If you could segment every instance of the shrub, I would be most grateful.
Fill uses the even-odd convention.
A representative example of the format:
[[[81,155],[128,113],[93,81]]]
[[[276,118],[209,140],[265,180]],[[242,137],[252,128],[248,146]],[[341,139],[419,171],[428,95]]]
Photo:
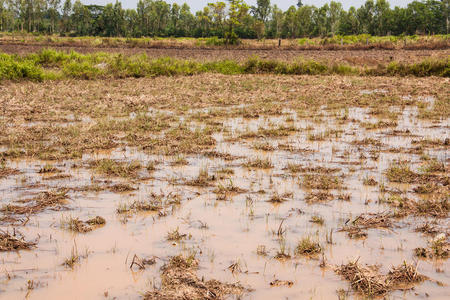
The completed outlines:
[[[0,54],[0,79],[5,79],[14,80],[26,78],[33,80],[43,80],[44,73],[41,67],[36,65],[33,61],[29,60],[22,60],[18,57],[5,54]]]

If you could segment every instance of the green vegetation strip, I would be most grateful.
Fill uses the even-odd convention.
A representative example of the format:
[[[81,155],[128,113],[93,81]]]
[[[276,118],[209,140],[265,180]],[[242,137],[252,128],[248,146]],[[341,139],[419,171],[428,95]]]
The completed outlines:
[[[101,52],[85,55],[74,52],[67,53],[48,49],[22,57],[17,55],[0,54],[0,79],[12,80],[25,79],[41,81],[42,80],[52,80],[69,78],[88,79],[164,76],[191,75],[211,72],[229,75],[236,74],[275,74],[298,75],[329,75],[336,74],[343,75],[396,76],[433,76],[450,77],[450,58],[439,60],[427,60],[413,64],[405,64],[394,62],[374,68],[355,67],[342,64],[327,64],[311,60],[299,60],[289,63],[273,60],[262,60],[257,57],[251,58],[242,63],[231,60],[226,60],[207,62],[201,62],[190,60],[181,60],[170,58],[149,59],[145,54],[130,56],[125,56],[121,54],[110,54]]]

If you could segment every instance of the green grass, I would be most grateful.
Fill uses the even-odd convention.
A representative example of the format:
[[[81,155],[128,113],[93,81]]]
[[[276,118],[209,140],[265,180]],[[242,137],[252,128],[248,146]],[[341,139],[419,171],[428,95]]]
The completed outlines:
[[[23,59],[14,55],[0,54],[0,80],[5,79],[14,80],[21,79],[40,80],[44,79],[44,70],[33,61],[28,59]]]
[[[187,76],[204,73],[218,73],[227,75],[240,74],[271,74],[294,75],[347,75],[404,76],[433,76],[450,77],[450,59],[436,60],[426,60],[422,62],[413,64],[404,64],[393,62],[387,65],[381,65],[375,68],[366,68],[354,67],[343,64],[335,64],[331,65],[313,60],[299,60],[289,63],[276,60],[265,60],[257,57],[253,57],[242,63],[232,60],[221,60],[204,63],[192,60],[182,60],[167,57],[163,58],[151,59],[144,54],[129,56],[100,52],[88,54],[80,54],[73,51],[69,53],[47,49],[23,57],[16,55],[0,54],[0,79],[15,80],[25,79],[32,80],[59,79],[72,78],[89,80],[93,79],[165,76]]]

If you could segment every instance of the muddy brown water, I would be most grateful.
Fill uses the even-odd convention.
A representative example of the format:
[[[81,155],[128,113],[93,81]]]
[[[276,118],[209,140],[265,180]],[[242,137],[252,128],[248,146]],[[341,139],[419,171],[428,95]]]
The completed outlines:
[[[195,253],[200,262],[199,277],[212,278],[227,282],[238,282],[254,291],[244,294],[243,299],[336,299],[338,289],[349,290],[349,284],[334,273],[333,266],[356,259],[365,264],[380,264],[383,273],[404,261],[415,262],[413,248],[426,246],[429,238],[413,230],[427,218],[406,217],[397,221],[392,229],[369,229],[367,239],[349,239],[345,232],[336,231],[347,221],[363,213],[389,212],[392,208],[376,203],[381,194],[378,186],[363,186],[363,179],[369,175],[378,182],[405,192],[407,196],[416,199],[411,185],[389,183],[383,173],[394,159],[407,159],[416,171],[420,163],[420,155],[385,150],[389,148],[412,147],[411,141],[419,138],[440,139],[449,138],[449,119],[433,122],[417,119],[417,108],[407,107],[401,110],[397,130],[409,130],[412,134],[399,136],[388,134],[393,128],[366,130],[354,122],[339,122],[323,107],[321,121],[301,118],[289,111],[282,117],[262,117],[255,119],[232,118],[225,121],[224,126],[230,133],[215,133],[216,151],[241,157],[231,161],[206,157],[200,154],[185,156],[188,166],[172,166],[173,157],[149,155],[134,148],[117,149],[83,156],[83,161],[102,158],[111,158],[125,161],[138,160],[144,164],[152,159],[160,162],[149,179],[131,182],[139,190],[123,193],[70,191],[66,210],[56,211],[49,209],[31,216],[26,225],[16,227],[29,240],[37,240],[37,249],[1,253],[0,298],[5,299],[139,299],[144,292],[160,285],[160,268],[172,255]],[[97,181],[123,182],[117,178],[107,178],[84,166],[73,168],[74,161],[61,161],[53,164],[72,178],[57,180],[43,180],[48,175],[37,173],[47,161],[29,160],[12,160],[7,166],[21,170],[21,174],[0,179],[0,200],[3,205],[39,192],[59,187],[72,188],[89,185]],[[300,185],[302,174],[293,175],[284,169],[289,163],[341,169],[334,174],[343,177],[345,192],[351,195],[350,201],[335,200],[321,203],[307,204],[304,199],[309,191]],[[390,297],[399,299],[448,299],[450,281],[448,260],[419,260],[418,271],[434,280],[424,282],[411,291],[394,291]],[[158,194],[176,193],[181,196],[181,205],[167,209],[167,216],[161,218],[155,213],[117,214],[116,209],[121,205],[147,199],[152,192]],[[261,151],[252,149],[256,139],[229,139],[241,133],[282,124],[291,124],[301,130],[286,137],[256,140],[274,145],[289,144],[300,151]],[[234,170],[234,175],[216,181],[224,185],[232,184],[246,191],[232,195],[230,201],[219,201],[212,187],[194,187],[182,184],[185,180],[195,178],[201,168],[207,168],[210,174],[225,167]],[[70,216],[84,220],[98,215],[106,218],[106,225],[86,234],[75,233],[60,228],[61,219]],[[320,268],[321,256],[313,258],[295,257],[293,253],[297,242],[306,235],[323,245],[327,267]],[[241,165],[250,158],[269,158],[274,165],[272,169],[247,169]],[[129,268],[134,254],[141,258],[156,257],[156,264],[141,270]],[[374,122],[365,108],[349,108],[348,119]],[[343,130],[339,137],[328,137],[323,141],[310,141],[307,134],[323,132],[330,129]],[[448,148],[438,147],[427,149],[428,154],[442,161],[448,161]],[[370,145],[354,146],[351,141],[374,137],[385,145],[380,148]],[[178,228],[179,232],[189,235],[187,239],[177,242],[166,241],[167,232]],[[292,199],[275,205],[267,201],[274,194],[292,193]],[[61,265],[74,251],[83,257],[71,268]],[[269,283],[276,279],[293,281],[291,287],[271,287]],[[281,246],[293,258],[281,261],[274,258]],[[321,226],[308,221],[315,215],[323,217],[325,223]],[[275,235],[281,223],[286,232],[282,241]],[[231,273],[228,267],[237,261],[242,272]],[[258,245],[264,245],[268,255],[257,255]],[[448,219],[438,219],[441,228],[448,228]],[[332,245],[326,242],[330,230],[334,230]],[[378,159],[370,159],[371,149],[379,153]],[[0,229],[12,231],[12,226],[4,225]],[[349,291],[349,298],[360,298]],[[33,289],[26,288],[32,281]],[[426,99],[427,104],[432,105],[432,100]],[[292,121],[285,121],[288,114]]]

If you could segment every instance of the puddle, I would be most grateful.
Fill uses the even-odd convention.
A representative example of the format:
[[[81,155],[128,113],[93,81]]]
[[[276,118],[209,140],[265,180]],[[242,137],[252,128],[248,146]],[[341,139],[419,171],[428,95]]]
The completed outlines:
[[[409,216],[394,220],[395,226],[389,229],[369,228],[365,239],[352,239],[338,229],[363,213],[382,213],[393,210],[389,205],[377,203],[382,196],[379,185],[383,183],[390,189],[398,189],[408,198],[421,199],[410,184],[399,185],[387,181],[385,172],[394,160],[408,160],[414,171],[418,171],[422,163],[422,154],[413,152],[416,140],[449,138],[446,119],[433,126],[417,118],[417,109],[392,107],[399,112],[396,127],[365,129],[361,124],[378,122],[367,108],[352,107],[333,116],[322,106],[321,120],[299,117],[295,111],[285,109],[280,116],[262,116],[258,118],[223,118],[223,131],[213,134],[217,144],[212,151],[230,156],[209,157],[200,153],[184,156],[185,164],[173,165],[177,158],[163,155],[150,155],[133,147],[123,147],[110,151],[99,151],[83,155],[82,160],[51,162],[35,160],[9,160],[7,167],[17,169],[21,173],[0,178],[0,202],[2,206],[20,199],[30,198],[44,191],[66,188],[68,198],[63,210],[46,209],[37,214],[19,216],[19,223],[28,218],[24,226],[15,226],[27,239],[37,241],[37,249],[1,253],[0,294],[10,299],[22,298],[27,295],[29,299],[65,298],[71,294],[83,299],[115,298],[120,299],[140,299],[143,293],[161,285],[160,270],[170,256],[195,253],[199,262],[198,277],[240,284],[253,290],[243,295],[243,299],[299,298],[332,299],[337,297],[336,290],[349,290],[349,284],[333,271],[334,267],[359,257],[362,264],[381,264],[381,271],[387,273],[390,267],[415,260],[413,249],[427,246],[428,237],[415,232],[415,226],[427,218]],[[392,298],[421,299],[428,295],[433,299],[447,299],[449,288],[439,286],[435,280],[449,286],[450,280],[446,272],[450,266],[447,260],[420,260],[419,271],[434,280],[416,286],[413,292],[393,291]],[[315,168],[320,167],[343,182],[341,189],[332,189],[333,200],[308,204],[304,198],[316,191],[304,187],[305,173],[292,174],[289,169],[292,164],[311,169],[307,174],[318,174]],[[88,166],[91,160],[110,159],[126,162],[139,161],[142,166],[156,160],[154,171],[139,170],[138,175],[145,178],[124,179],[105,176]],[[166,207],[162,216],[158,212],[118,214],[117,210],[122,206],[149,199],[152,194],[167,195],[172,193],[179,196],[180,204]],[[107,224],[88,233],[76,233],[60,228],[61,220],[70,216],[85,220],[97,216],[103,217]],[[306,236],[323,246],[323,257],[296,257],[294,253],[298,242]],[[244,133],[279,127],[293,127],[292,131],[280,136],[239,137]],[[108,187],[118,183],[130,184],[136,190],[120,193],[111,192],[110,188],[80,191],[76,188],[97,185]],[[188,181],[196,178],[202,169],[215,176],[209,186],[188,185]],[[130,267],[134,254],[141,258],[156,257],[155,263],[142,270]],[[444,160],[448,159],[448,147],[425,147],[425,154]],[[70,178],[52,179],[52,174],[38,173],[48,163],[59,169],[58,174],[69,174]],[[242,165],[255,158],[271,161],[272,168],[249,168]],[[219,185],[235,187],[238,192],[227,192],[226,201],[220,200],[215,190]],[[167,233],[176,229],[187,237],[179,241],[167,241]],[[62,265],[74,253],[80,257],[73,268]],[[292,281],[290,286],[270,286],[275,279]],[[286,200],[276,204],[269,201],[276,195],[287,195]],[[274,149],[258,151],[256,143],[266,143]],[[382,89],[360,91],[363,95],[388,92]],[[313,216],[320,216],[324,221],[323,226],[310,222]],[[281,252],[291,255],[291,259],[279,260],[274,257]],[[363,185],[364,179],[369,177],[378,183],[374,186]],[[170,111],[150,110],[149,114],[176,114]],[[14,227],[5,223],[0,229],[11,232]],[[348,194],[349,201],[337,200],[340,194]],[[229,268],[233,264],[239,265],[239,271],[232,273]],[[190,127],[196,129],[203,124],[191,122]],[[433,106],[433,97],[422,100]],[[443,219],[443,228],[448,228],[448,219]],[[285,232],[281,238],[276,234],[279,229]],[[265,255],[258,254],[258,249],[265,249]],[[326,267],[319,266],[324,258]]]

